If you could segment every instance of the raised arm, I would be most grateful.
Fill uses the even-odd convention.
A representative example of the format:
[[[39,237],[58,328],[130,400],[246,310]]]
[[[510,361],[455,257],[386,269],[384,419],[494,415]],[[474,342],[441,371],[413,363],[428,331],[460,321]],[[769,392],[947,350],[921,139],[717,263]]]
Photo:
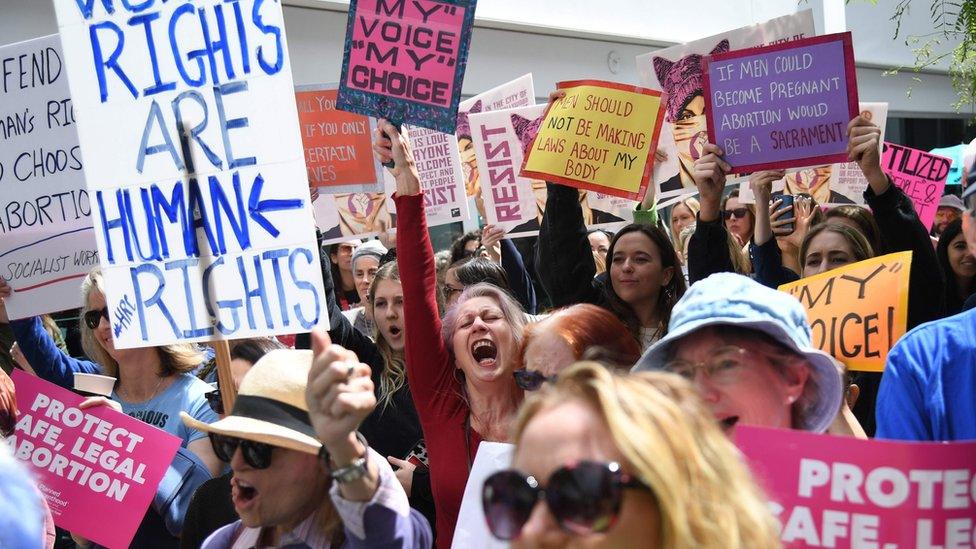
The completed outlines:
[[[542,284],[555,308],[581,303],[597,303],[598,293],[593,284],[596,269],[584,222],[578,189],[547,182],[547,200],[538,238],[536,253],[536,270]]]
[[[756,217],[756,222],[753,240],[750,244],[750,257],[756,281],[774,289],[781,285],[798,279],[798,275],[783,266],[782,255],[774,235],[774,229],[770,213],[771,190],[773,181],[783,178],[785,172],[781,170],[756,172],[750,176],[750,184],[755,195]],[[775,210],[780,215],[792,207]],[[786,224],[786,220],[777,220],[778,225]],[[771,207],[776,208],[781,202],[777,200]]]
[[[522,256],[511,240],[504,237],[506,233],[503,228],[487,224],[482,231],[482,244],[488,252],[490,259],[499,263],[505,271],[512,294],[519,302],[527,313],[536,314],[537,302],[535,290],[529,273],[525,266]]]
[[[849,123],[849,154],[851,161],[857,161],[870,186],[864,193],[865,200],[872,211],[881,233],[882,239],[888,246],[887,253],[913,251],[910,275],[908,323],[909,329],[926,322],[942,318],[945,314],[944,279],[937,275],[940,271],[938,260],[927,231],[919,218],[911,200],[881,169],[879,150],[880,130],[873,124],[859,116]]]
[[[423,423],[451,416],[463,407],[448,350],[441,336],[441,321],[436,299],[437,283],[433,252],[427,229],[423,196],[413,159],[410,155],[406,141],[392,124],[381,119],[374,141],[374,150],[382,162],[395,161],[391,172],[396,179],[397,191],[395,198],[397,217],[397,252],[399,272],[404,295],[405,338],[405,359],[410,388],[419,415]]]
[[[690,240],[688,247],[688,260],[689,280],[692,284],[717,272],[734,272],[727,239],[727,231],[719,210],[726,180],[726,175],[732,169],[721,157],[725,153],[717,146],[708,142],[702,151],[706,153],[694,162],[694,179],[699,191],[700,207],[696,229]]]

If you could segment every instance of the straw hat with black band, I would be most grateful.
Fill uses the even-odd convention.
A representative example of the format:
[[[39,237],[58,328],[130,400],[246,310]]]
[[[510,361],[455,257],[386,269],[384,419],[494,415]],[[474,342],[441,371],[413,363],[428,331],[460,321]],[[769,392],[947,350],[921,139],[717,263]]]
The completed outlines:
[[[188,427],[205,432],[243,439],[316,455],[322,447],[311,424],[305,393],[313,357],[312,350],[279,349],[269,352],[258,361],[244,377],[231,413],[215,423],[207,424],[196,420],[185,412],[181,412],[181,418]]]

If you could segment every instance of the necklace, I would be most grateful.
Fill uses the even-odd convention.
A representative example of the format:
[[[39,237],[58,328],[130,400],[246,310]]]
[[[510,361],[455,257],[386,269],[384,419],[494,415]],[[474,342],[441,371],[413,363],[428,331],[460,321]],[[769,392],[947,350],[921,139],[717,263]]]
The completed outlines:
[[[161,386],[162,381],[167,378],[160,377],[150,397],[146,399],[139,403],[139,404],[152,401],[157,395]],[[127,403],[133,404],[137,404],[130,396],[126,396],[130,392],[126,391],[126,395],[122,395],[121,386],[117,389],[117,393],[125,399]]]

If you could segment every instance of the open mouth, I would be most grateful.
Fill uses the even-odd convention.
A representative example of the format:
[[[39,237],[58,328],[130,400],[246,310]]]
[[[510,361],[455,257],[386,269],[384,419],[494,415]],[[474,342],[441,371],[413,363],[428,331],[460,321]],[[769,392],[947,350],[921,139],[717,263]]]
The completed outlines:
[[[495,365],[497,357],[497,347],[493,341],[486,339],[482,339],[474,342],[471,348],[471,352],[473,357],[478,364],[483,367],[491,367]]]
[[[737,424],[739,420],[739,416],[731,416],[720,420],[720,424],[723,430],[727,432],[733,429],[736,424]]]
[[[402,329],[400,327],[393,325],[392,324],[389,328],[390,335],[394,337],[398,336],[402,333]]]
[[[247,507],[258,495],[257,489],[251,485],[235,477],[232,484],[232,495],[235,506],[240,507]]]

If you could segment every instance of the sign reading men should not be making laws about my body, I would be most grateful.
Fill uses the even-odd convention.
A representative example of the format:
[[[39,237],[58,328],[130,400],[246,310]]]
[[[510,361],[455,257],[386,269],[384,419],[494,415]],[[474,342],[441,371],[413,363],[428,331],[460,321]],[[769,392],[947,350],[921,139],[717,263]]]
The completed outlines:
[[[759,170],[799,167],[847,161],[847,125],[858,113],[857,87],[850,32],[811,38],[769,46],[713,55],[705,59],[705,81],[706,115],[710,140],[724,150],[724,159],[732,166],[735,173],[747,173]]]
[[[451,134],[455,131],[457,115],[477,0],[350,0],[338,103],[340,109],[428,128]]]
[[[107,12],[108,3],[55,0],[84,159],[115,345],[124,348],[188,341],[300,332],[326,321],[320,268],[281,5],[267,0],[120,3]]]
[[[578,188],[591,190],[634,200],[643,200],[652,173],[653,159],[662,122],[661,92],[610,82],[584,80],[558,83],[558,89],[566,91],[565,97],[551,102],[536,135],[527,150],[521,173],[525,177],[554,181]]]
[[[0,47],[0,222],[0,275],[13,288],[13,295],[6,300],[7,314],[14,319],[77,307],[79,303],[79,283],[90,269],[99,263],[91,217],[89,194],[85,188],[81,155],[59,37],[53,35]]]

